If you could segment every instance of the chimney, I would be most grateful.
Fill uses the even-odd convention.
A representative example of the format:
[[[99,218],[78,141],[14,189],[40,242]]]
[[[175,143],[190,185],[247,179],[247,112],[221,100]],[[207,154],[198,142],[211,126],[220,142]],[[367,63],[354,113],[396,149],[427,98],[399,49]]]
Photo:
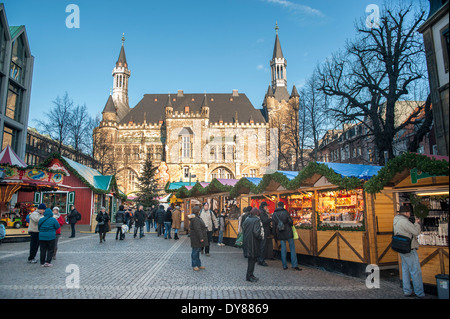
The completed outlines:
[[[184,97],[184,94],[183,90],[178,90],[177,97]]]
[[[232,96],[234,97],[238,97],[239,95],[238,90],[237,89],[233,89],[232,92]]]

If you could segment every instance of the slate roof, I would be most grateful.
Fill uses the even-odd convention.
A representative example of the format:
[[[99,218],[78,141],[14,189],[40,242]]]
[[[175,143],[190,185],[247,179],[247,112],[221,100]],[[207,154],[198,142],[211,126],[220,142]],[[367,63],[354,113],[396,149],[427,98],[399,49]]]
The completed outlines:
[[[106,104],[102,113],[117,113],[116,107],[113,100],[112,95],[110,95],[108,99]]]
[[[171,103],[174,111],[184,112],[185,106],[189,106],[189,112],[200,112],[202,105],[206,103],[210,109],[210,122],[215,123],[222,119],[224,123],[234,123],[236,115],[238,116],[238,122],[244,123],[248,123],[252,117],[254,123],[266,123],[260,109],[255,109],[246,95],[242,93],[235,94],[229,93],[210,93],[206,94],[208,100],[204,102],[205,93],[196,93],[192,94],[184,93],[182,95],[178,94],[171,94]],[[142,124],[145,118],[147,123],[155,123],[165,118],[165,107],[168,103],[168,94],[145,94],[141,100],[119,123],[125,124],[131,121],[137,124]]]
[[[276,36],[274,48],[273,55],[273,59],[278,58],[283,58],[283,53],[281,48],[280,39],[279,41],[278,33]]]
[[[119,64],[120,62],[122,67],[123,66],[127,68],[127,62],[124,47],[123,43],[122,45],[118,60],[116,63],[116,67],[120,65]]]

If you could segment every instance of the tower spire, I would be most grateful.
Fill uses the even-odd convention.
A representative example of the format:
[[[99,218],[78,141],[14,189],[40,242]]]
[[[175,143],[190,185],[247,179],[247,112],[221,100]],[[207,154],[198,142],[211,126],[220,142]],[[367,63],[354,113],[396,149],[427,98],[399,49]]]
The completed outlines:
[[[128,83],[131,72],[128,68],[124,45],[125,40],[125,36],[123,32],[121,39],[122,43],[119,56],[114,69],[113,70],[112,75],[114,79],[113,84],[113,90],[112,95],[117,111],[119,121],[129,112],[128,87]]]
[[[272,85],[273,93],[277,101],[286,100],[286,102],[289,98],[289,94],[287,90],[287,75],[286,70],[287,66],[287,62],[283,54],[279,37],[278,33],[279,27],[277,21],[275,28],[276,34],[274,47],[272,60],[270,62],[272,78]]]

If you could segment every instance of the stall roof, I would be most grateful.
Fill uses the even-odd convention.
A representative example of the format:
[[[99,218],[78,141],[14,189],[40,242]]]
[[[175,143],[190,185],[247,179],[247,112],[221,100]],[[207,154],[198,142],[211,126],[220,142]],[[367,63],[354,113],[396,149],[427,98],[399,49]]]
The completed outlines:
[[[104,191],[108,191],[110,187],[111,179],[112,181],[112,176],[103,175],[97,170],[86,166],[80,163],[74,161],[66,157],[62,157],[67,163],[69,165],[75,170],[92,186],[97,189],[103,190]]]
[[[8,145],[1,151],[0,156],[0,164],[6,164],[13,165],[24,168],[28,166],[27,165],[13,150],[10,146],[11,145]]]
[[[322,162],[318,162],[319,164],[323,164],[334,170],[338,174],[339,174],[343,177],[355,177],[364,180],[368,180],[378,173],[383,166],[377,166],[357,164],[337,163]]]
[[[277,171],[277,172],[282,174],[286,176],[289,180],[293,180],[299,173],[298,171]]]

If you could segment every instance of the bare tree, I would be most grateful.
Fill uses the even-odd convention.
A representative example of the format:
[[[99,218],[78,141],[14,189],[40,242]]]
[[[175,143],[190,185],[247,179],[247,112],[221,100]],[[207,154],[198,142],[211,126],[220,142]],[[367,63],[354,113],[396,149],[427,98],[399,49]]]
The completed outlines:
[[[71,110],[69,131],[68,142],[74,149],[76,153],[77,159],[80,153],[90,153],[90,140],[92,135],[90,129],[91,124],[92,120],[89,114],[88,115],[86,104],[82,105],[78,105]]]
[[[426,19],[426,11],[421,9],[415,12],[413,4],[405,5],[400,3],[396,6],[384,7],[381,13],[379,27],[368,28],[362,20],[356,25],[358,35],[355,40],[348,42],[344,51],[336,53],[325,63],[318,73],[321,83],[320,90],[335,100],[331,107],[334,115],[343,123],[349,123],[362,122],[372,136],[377,150],[380,165],[385,162],[384,155],[386,151],[388,158],[394,158],[393,143],[395,135],[402,129],[412,123],[422,110],[422,106],[404,122],[399,125],[396,121],[396,106],[397,102],[410,98],[410,90],[418,81],[422,81],[426,86],[426,75],[425,58],[422,37],[418,34],[417,29]]]
[[[329,123],[330,119],[327,113],[327,105],[328,97],[319,90],[321,83],[318,76],[318,70],[316,69],[302,88],[301,93],[301,103],[304,108],[305,124],[304,129],[306,129],[305,136],[308,142],[307,143],[313,151],[310,157],[315,161],[317,161],[317,152],[320,139],[326,131]]]
[[[58,141],[58,153],[61,154],[62,146],[64,144],[67,142],[71,126],[71,114],[73,107],[73,101],[66,92],[62,98],[59,95],[53,102],[53,106],[50,111],[44,113],[46,120],[36,120],[37,123],[41,131],[45,134],[49,134],[52,139]]]

